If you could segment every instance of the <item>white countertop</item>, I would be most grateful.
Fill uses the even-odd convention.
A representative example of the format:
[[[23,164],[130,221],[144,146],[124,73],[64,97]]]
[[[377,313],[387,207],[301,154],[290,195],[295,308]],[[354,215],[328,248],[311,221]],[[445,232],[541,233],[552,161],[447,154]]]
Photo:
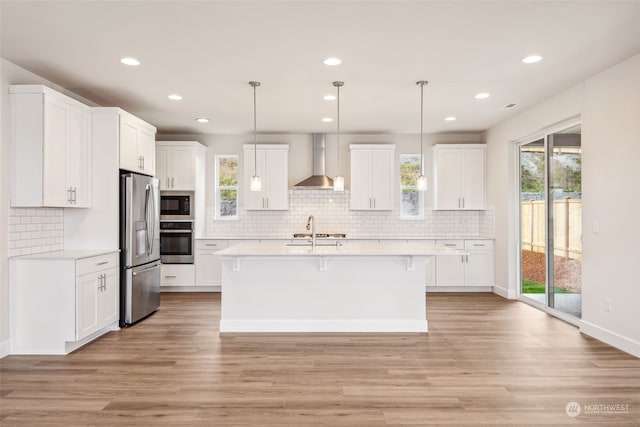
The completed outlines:
[[[296,245],[288,245],[283,242],[264,242],[262,243],[242,243],[220,251],[216,253],[222,257],[245,256],[422,256],[445,255],[466,255],[464,251],[448,248],[440,245],[424,244],[411,245],[399,243],[346,243],[342,245],[331,244],[327,245],[317,245],[314,249],[310,246]]]
[[[318,238],[318,241],[353,240],[373,240],[371,241],[383,240],[435,240],[495,240],[491,237],[475,236],[441,236],[435,237],[431,236],[421,237],[417,237],[413,236],[409,237],[396,237],[392,236],[378,237],[365,237],[351,236],[347,235],[347,237],[339,239],[333,238]],[[279,237],[275,236],[251,236],[247,237],[227,236],[196,237],[196,240],[297,240],[305,240],[305,238],[293,238],[292,235]]]
[[[26,255],[15,256],[10,258],[14,260],[21,259],[19,260],[29,259],[34,260],[38,259],[43,260],[75,260],[93,257],[107,254],[118,253],[118,249],[114,250],[62,250]]]

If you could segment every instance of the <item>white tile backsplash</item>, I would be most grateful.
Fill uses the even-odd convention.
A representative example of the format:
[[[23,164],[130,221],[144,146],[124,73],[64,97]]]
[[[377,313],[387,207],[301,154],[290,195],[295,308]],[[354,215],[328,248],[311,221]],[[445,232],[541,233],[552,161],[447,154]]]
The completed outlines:
[[[238,220],[215,220],[215,208],[209,207],[207,211],[206,234],[210,237],[270,237],[279,238],[288,237],[294,233],[304,233],[308,215],[314,215],[318,233],[346,233],[350,238],[416,237],[493,237],[493,211],[426,211],[424,219],[400,219],[400,211],[349,211],[349,191],[338,193],[326,190],[296,189],[289,192],[290,206],[289,211],[246,211],[240,207]]]
[[[62,208],[9,208],[9,233],[8,240],[9,256],[15,256],[47,252],[63,249],[63,228],[64,220]]]

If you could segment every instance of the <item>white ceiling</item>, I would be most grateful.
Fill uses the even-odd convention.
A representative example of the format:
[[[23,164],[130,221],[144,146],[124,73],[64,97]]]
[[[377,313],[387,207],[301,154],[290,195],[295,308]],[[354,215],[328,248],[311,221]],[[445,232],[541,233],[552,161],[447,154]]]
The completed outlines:
[[[430,80],[425,90],[425,133],[482,131],[531,106],[640,51],[640,1],[335,1],[256,1],[1,1],[1,56],[100,105],[119,106],[157,126],[160,133],[251,133],[253,126],[253,94],[250,79],[263,82],[258,91],[258,132],[283,133],[334,132],[337,124],[320,122],[323,116],[335,117],[335,103],[322,100],[323,94],[335,94],[334,79],[346,82],[341,91],[341,131],[364,133],[418,133],[420,128],[420,92],[416,80]],[[520,59],[535,52],[545,58],[539,64],[525,65]],[[134,68],[120,64],[120,57],[135,56],[142,64]],[[341,57],[343,65],[328,68],[321,62],[328,56]],[[477,101],[473,96],[480,91],[490,92],[491,98]],[[185,99],[177,102],[166,99],[170,93],[180,93]],[[211,117],[210,124],[195,123],[194,117]],[[459,118],[452,123],[443,120],[449,114]],[[518,104],[506,110],[508,103]]]

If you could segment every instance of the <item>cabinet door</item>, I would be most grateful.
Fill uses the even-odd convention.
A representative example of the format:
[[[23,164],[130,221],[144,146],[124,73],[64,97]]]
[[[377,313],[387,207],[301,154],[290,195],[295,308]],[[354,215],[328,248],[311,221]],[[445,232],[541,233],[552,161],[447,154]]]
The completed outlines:
[[[101,328],[119,320],[119,268],[114,268],[101,272],[103,279],[103,287],[99,295],[100,301],[99,323]]]
[[[265,186],[265,208],[269,210],[289,210],[288,197],[288,151],[283,149],[267,149],[265,152],[265,163],[263,183]]]
[[[195,191],[195,149],[192,147],[184,147],[176,146],[171,149],[170,169],[171,185],[171,190],[180,190]]]
[[[441,149],[434,153],[434,188],[433,192],[434,196],[433,205],[433,209],[452,210],[461,208],[460,183],[460,149]]]
[[[372,186],[371,177],[372,173],[371,169],[372,161],[372,155],[371,150],[363,149],[352,149],[350,152],[350,163],[351,167],[350,180],[350,210],[369,210],[373,209],[373,203],[371,191]]]
[[[266,205],[265,200],[265,165],[265,150],[260,149],[256,150],[257,160],[254,164],[254,149],[245,149],[244,154],[244,175],[245,210],[264,210]],[[251,191],[250,187],[251,179],[254,173],[261,177],[262,183],[262,191]]]
[[[91,207],[91,185],[92,163],[90,129],[90,123],[91,117],[89,112],[74,108],[69,108],[68,112],[67,155],[66,180],[67,184],[72,190],[72,201],[70,206],[77,207]]]
[[[371,177],[373,205],[373,210],[392,210],[394,203],[395,186],[394,165],[395,164],[394,151],[389,149],[379,150],[373,148],[371,158],[372,158]]]
[[[436,257],[436,286],[463,286],[465,283],[465,255],[441,255]],[[464,249],[464,242],[460,240],[442,240],[435,243],[454,249]]]
[[[469,250],[469,253],[465,267],[465,284],[468,286],[493,286],[493,251],[479,251]]]
[[[100,301],[99,297],[100,291],[99,289],[102,282],[102,272],[98,273],[93,273],[77,277],[76,280],[76,340],[79,340],[87,336],[100,329],[99,316],[99,309]]]
[[[65,207],[70,205],[70,189],[66,184],[66,180],[67,156],[66,149],[68,118],[67,120],[68,106],[64,103],[56,100],[49,96],[45,96],[44,115],[44,137],[43,160],[43,206],[50,206]]]
[[[153,176],[155,173],[155,132],[145,127],[140,126],[138,127],[137,142],[137,148],[138,154],[141,158],[142,164],[141,172]]]
[[[128,121],[121,116],[120,121],[120,168],[123,169],[135,172],[141,172],[141,164],[140,157],[137,146],[138,130],[136,124]]]
[[[197,251],[195,255],[195,281],[196,286],[219,285],[221,284],[221,261],[220,257],[216,255],[218,251],[209,251],[204,250],[200,251]]]
[[[160,182],[160,190],[171,190],[170,171],[170,166],[169,164],[171,155],[170,154],[171,149],[167,146],[156,146],[156,176]]]
[[[485,209],[485,149],[466,149],[461,151],[460,184],[460,196],[462,199],[462,209]]]

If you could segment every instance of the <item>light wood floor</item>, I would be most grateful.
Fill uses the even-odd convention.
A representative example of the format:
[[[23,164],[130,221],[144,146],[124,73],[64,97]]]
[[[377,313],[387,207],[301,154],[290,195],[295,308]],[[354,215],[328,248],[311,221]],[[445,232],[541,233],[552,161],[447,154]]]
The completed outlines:
[[[640,360],[579,333],[574,327],[522,303],[505,300],[493,294],[428,294],[429,334],[344,334],[218,335],[220,304],[219,294],[163,294],[161,310],[135,327],[113,332],[68,356],[10,356],[1,360],[0,417],[1,425],[117,425],[288,426],[412,426],[432,424],[602,424],[640,425]],[[628,409],[611,414],[595,413],[598,405],[628,405]],[[582,413],[576,417],[567,416],[566,405],[573,400],[581,405]]]

